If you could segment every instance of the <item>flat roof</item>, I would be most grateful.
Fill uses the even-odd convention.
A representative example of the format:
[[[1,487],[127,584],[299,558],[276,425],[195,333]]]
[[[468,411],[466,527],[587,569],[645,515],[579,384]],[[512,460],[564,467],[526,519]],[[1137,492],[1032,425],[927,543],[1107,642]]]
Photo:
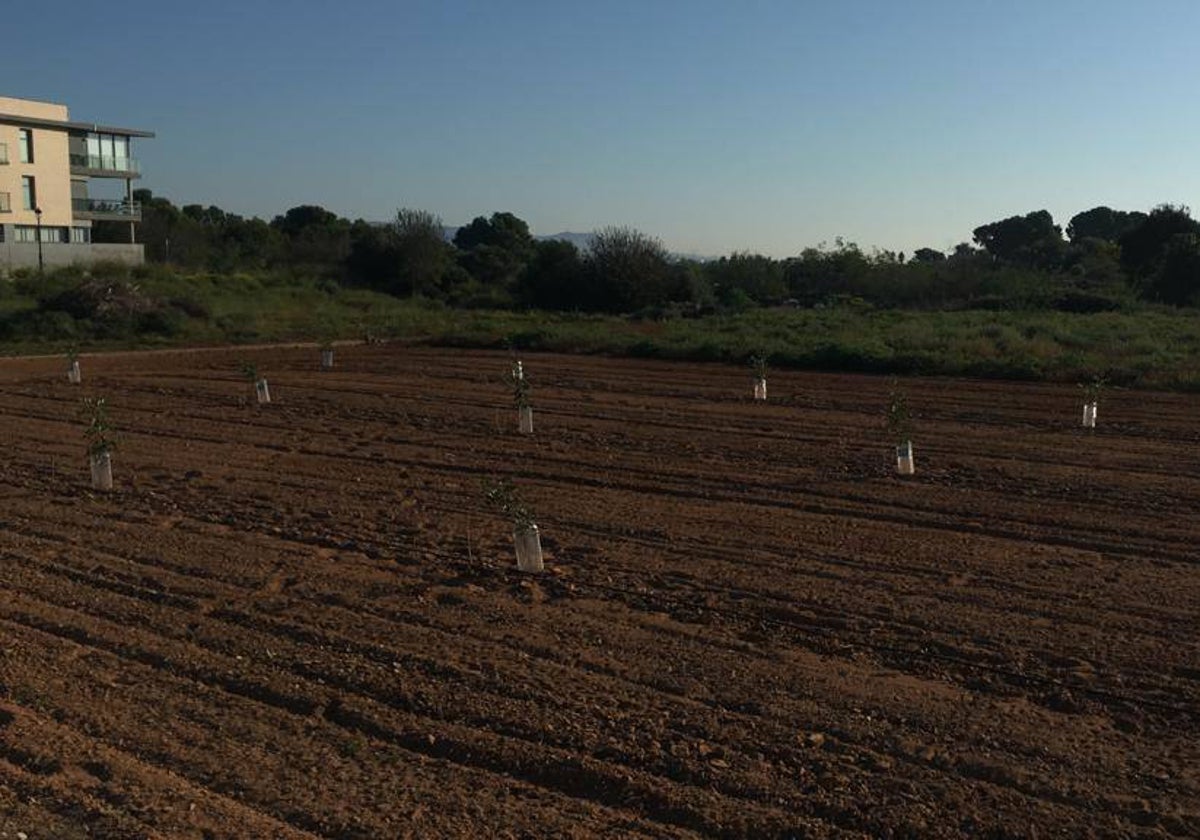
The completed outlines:
[[[84,122],[54,120],[10,114],[0,113],[0,122],[4,123],[26,125],[33,127],[53,128],[71,131],[77,131],[112,134],[134,137],[153,138],[156,133],[143,130],[116,127]]]

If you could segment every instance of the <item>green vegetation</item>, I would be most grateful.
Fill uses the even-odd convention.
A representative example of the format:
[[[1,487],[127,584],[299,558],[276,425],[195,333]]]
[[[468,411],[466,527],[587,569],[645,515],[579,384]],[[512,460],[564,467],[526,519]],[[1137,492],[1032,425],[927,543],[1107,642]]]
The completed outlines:
[[[1146,304],[1105,312],[880,309],[858,300],[838,300],[815,308],[767,307],[689,317],[648,318],[597,314],[452,308],[443,302],[422,297],[409,300],[284,271],[249,274],[186,274],[155,265],[132,269],[103,265],[87,273],[72,268],[48,273],[42,282],[29,273],[0,283],[0,351],[7,354],[62,353],[72,346],[103,349],[313,340],[330,334],[345,339],[377,338],[445,345],[617,355],[744,364],[757,353],[779,368],[984,377],[1081,382],[1103,370],[1110,384],[1200,391],[1200,310]]]
[[[736,253],[711,261],[674,258],[658,240],[629,227],[607,227],[592,234],[585,251],[565,241],[537,241],[524,221],[505,211],[477,217],[449,238],[441,219],[426,211],[402,208],[387,222],[348,221],[316,205],[297,206],[268,222],[194,204],[180,208],[146,190],[135,191],[144,213],[137,232],[150,262],[223,275],[314,277],[347,288],[371,289],[397,297],[434,299],[460,309],[532,309],[660,316],[729,313],[765,306],[821,307],[856,302],[887,309],[1097,312],[1128,311],[1146,303],[1200,307],[1200,225],[1185,207],[1162,205],[1145,212],[1097,207],[1074,215],[1064,231],[1044,209],[977,226],[971,243],[961,243],[948,254],[925,246],[907,255],[888,251],[867,252],[840,238],[780,260],[752,253]],[[96,242],[124,237],[123,225],[99,222],[93,231]]]
[[[526,223],[509,212],[477,217],[448,240],[440,219],[425,211],[402,209],[386,224],[351,222],[316,206],[295,207],[268,223],[194,205],[177,208],[165,199],[139,190],[145,220],[138,230],[151,264],[133,269],[112,265],[0,277],[0,347],[5,352],[61,352],[80,343],[90,348],[320,340],[325,348],[335,338],[398,339],[433,343],[743,363],[757,356],[781,368],[1081,381],[1101,371],[1116,385],[1200,390],[1200,225],[1185,208],[1162,205],[1144,214],[1099,207],[1075,215],[1064,232],[1044,209],[982,225],[950,254],[922,247],[911,254],[864,251],[839,239],[782,260],[742,252],[706,262],[673,258],[654,238],[621,226],[597,231],[584,253],[569,242],[535,240]],[[106,237],[105,224],[96,225],[97,241]]]

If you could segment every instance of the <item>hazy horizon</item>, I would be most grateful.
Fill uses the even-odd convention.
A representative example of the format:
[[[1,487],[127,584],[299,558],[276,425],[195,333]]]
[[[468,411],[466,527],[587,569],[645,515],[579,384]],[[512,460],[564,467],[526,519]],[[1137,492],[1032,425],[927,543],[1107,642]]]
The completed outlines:
[[[284,12],[264,4],[209,3],[186,9],[135,0],[101,16],[74,2],[59,8],[67,18],[86,17],[86,25],[47,27],[44,13],[26,3],[9,10],[11,68],[2,95],[65,103],[74,119],[148,129],[159,136],[134,143],[146,187],[178,204],[197,203],[268,218],[299,204],[318,204],[349,218],[387,219],[401,206],[430,210],[452,226],[501,210],[517,214],[539,235],[625,224],[660,238],[671,251],[711,255],[747,250],[782,257],[840,236],[868,250],[950,249],[980,224],[1044,208],[1064,227],[1072,215],[1097,205],[1141,211],[1161,203],[1189,204],[1200,189],[1193,139],[1200,134],[1200,117],[1188,104],[1198,61],[1191,34],[1200,22],[1200,6],[1185,2],[964,4],[953,2],[823,4],[611,3],[602,7],[559,4],[409,3],[289,4]]]

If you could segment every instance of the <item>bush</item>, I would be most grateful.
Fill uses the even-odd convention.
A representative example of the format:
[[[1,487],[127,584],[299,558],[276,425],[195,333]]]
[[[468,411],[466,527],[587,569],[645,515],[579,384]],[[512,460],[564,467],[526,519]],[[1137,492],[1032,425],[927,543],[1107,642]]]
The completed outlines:
[[[31,313],[18,313],[18,318],[15,322],[15,337],[28,339],[56,341],[77,339],[87,332],[90,325],[78,323],[71,315],[65,312],[47,311],[35,311]]]

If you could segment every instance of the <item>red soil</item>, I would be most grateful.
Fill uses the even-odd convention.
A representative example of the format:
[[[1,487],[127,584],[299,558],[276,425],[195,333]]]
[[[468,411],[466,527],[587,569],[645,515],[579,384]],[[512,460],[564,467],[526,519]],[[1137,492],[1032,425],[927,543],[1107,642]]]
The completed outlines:
[[[536,435],[520,437],[504,385],[505,354],[386,347],[339,347],[335,371],[318,373],[315,347],[85,356],[82,387],[68,385],[60,359],[0,362],[0,430],[0,836],[42,838],[736,837],[1200,836],[1200,396],[1113,392],[1101,403],[1095,434],[1078,429],[1081,399],[1072,387],[909,379],[917,475],[900,479],[882,425],[884,379],[771,372],[769,404],[753,404],[749,372],[712,366],[530,355]],[[480,482],[509,475],[535,507],[548,562],[543,576],[517,573],[508,525],[483,507]],[[121,434],[111,495],[89,490],[78,406],[82,394],[107,396]],[[259,408],[236,367],[248,355],[269,379],[274,403]]]

